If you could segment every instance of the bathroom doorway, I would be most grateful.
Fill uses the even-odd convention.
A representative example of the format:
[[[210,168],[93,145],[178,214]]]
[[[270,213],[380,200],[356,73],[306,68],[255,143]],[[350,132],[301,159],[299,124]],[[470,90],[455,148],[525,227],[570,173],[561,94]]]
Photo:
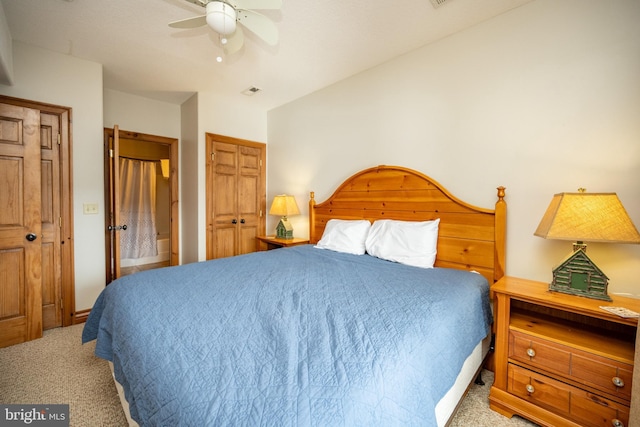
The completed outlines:
[[[106,266],[107,284],[119,277],[145,270],[179,264],[178,243],[178,176],[177,163],[178,143],[177,139],[120,130],[117,126],[104,129],[105,149],[105,202],[107,214],[105,218]]]

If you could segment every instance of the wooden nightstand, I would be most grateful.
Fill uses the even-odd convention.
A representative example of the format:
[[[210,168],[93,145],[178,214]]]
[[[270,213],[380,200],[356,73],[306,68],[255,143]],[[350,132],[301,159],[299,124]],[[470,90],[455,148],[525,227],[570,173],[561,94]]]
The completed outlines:
[[[273,236],[257,236],[258,244],[258,250],[262,251],[267,250],[275,249],[283,247],[288,247],[300,245],[307,244],[309,243],[309,239],[298,238],[288,239],[280,239]]]
[[[621,306],[640,313],[640,299],[613,296],[610,302],[548,291],[548,284],[510,277],[503,277],[491,287],[494,299],[496,338],[495,345],[495,379],[489,396],[490,408],[508,417],[517,414],[544,426],[598,426],[628,426],[631,395],[637,318],[622,318],[602,310],[599,306]]]

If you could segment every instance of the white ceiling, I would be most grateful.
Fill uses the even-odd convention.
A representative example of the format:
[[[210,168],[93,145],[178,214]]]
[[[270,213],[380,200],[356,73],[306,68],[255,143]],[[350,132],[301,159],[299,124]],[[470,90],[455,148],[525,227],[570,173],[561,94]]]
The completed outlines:
[[[203,14],[205,9],[184,0],[0,0],[13,40],[103,64],[104,87],[177,104],[182,103],[194,92],[213,91],[226,97],[247,96],[240,93],[252,85],[262,90],[251,98],[259,105],[268,109],[278,106],[398,56],[520,6],[532,0],[450,0],[435,9],[430,0],[283,0],[282,10],[260,12],[272,19],[279,29],[279,43],[273,48],[245,30],[245,44],[241,50],[218,63],[215,58],[223,53],[214,32],[207,27],[185,30],[169,28],[168,22]]]

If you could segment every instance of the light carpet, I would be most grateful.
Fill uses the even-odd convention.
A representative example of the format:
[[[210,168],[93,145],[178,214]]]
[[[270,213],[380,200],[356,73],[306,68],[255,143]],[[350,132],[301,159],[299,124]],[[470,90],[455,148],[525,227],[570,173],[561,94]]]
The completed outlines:
[[[70,426],[81,427],[119,427],[127,425],[107,362],[94,356],[95,342],[81,344],[82,324],[69,327],[45,331],[44,338],[0,349],[0,402],[7,404],[70,404]],[[530,427],[536,425],[516,416],[510,419],[490,410],[488,403],[489,388],[493,380],[493,374],[488,371],[483,371],[484,386],[473,385],[451,423],[450,427],[490,427],[519,426]]]

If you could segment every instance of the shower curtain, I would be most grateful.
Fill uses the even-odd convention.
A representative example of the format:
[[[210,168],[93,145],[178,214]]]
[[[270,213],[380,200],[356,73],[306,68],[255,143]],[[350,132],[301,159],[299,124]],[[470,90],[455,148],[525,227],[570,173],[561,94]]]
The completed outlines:
[[[133,259],[157,256],[156,205],[156,162],[120,158],[120,222],[127,225],[127,229],[120,232],[121,259]]]

